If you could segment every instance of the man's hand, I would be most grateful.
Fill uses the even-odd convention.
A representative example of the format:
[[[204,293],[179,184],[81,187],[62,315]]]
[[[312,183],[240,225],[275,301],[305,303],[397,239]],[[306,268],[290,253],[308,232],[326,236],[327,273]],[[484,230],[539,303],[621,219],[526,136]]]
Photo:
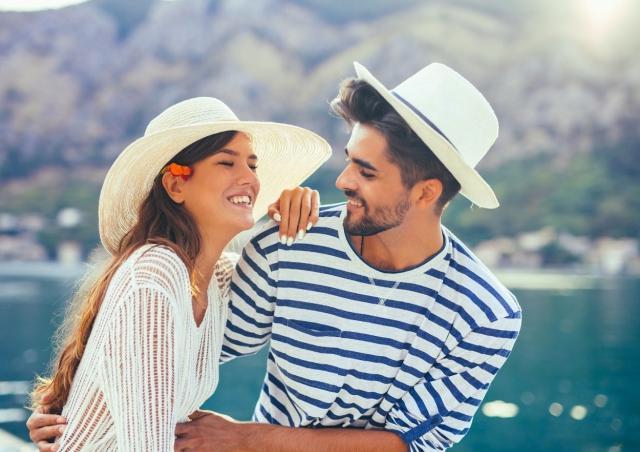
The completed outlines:
[[[36,445],[40,452],[52,452],[58,449],[57,441],[64,431],[67,422],[65,418],[57,414],[49,414],[50,410],[49,402],[50,404],[50,399],[48,395],[44,394],[39,401],[40,405],[36,408],[27,421],[26,425],[29,431],[29,435],[31,439]]]
[[[44,414],[42,408],[38,408],[29,418],[26,424],[29,431],[29,435],[31,439],[36,445],[40,452],[53,452],[57,450],[58,446],[55,442],[62,434],[66,425],[66,419],[59,415],[51,414]]]
[[[237,452],[242,451],[248,451],[245,441],[248,431],[247,426],[235,420],[228,416],[208,411],[197,411],[188,417],[192,420],[191,421],[177,425],[176,434],[175,451],[218,451],[222,452],[233,451]]]

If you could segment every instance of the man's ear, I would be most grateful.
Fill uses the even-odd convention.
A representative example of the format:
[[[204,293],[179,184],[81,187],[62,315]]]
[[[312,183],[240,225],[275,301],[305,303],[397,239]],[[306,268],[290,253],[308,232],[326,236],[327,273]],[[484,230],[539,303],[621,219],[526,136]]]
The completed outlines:
[[[182,204],[184,201],[184,179],[180,176],[173,176],[170,172],[166,172],[162,178],[162,184],[169,197],[177,204]]]
[[[416,202],[419,207],[428,208],[435,208],[443,190],[443,186],[441,181],[437,179],[426,179],[416,183],[412,189],[412,193]]]

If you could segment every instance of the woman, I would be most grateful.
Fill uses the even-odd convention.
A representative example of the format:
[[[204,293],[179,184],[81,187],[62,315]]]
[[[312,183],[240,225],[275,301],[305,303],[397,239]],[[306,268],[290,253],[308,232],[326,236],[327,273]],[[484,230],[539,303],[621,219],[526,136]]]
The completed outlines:
[[[227,288],[234,260],[222,250],[240,232],[248,229],[285,187],[297,185],[330,156],[329,144],[310,131],[282,124],[239,121],[227,106],[213,98],[194,98],[174,105],[151,121],[144,136],[126,148],[108,171],[99,200],[99,224],[101,241],[113,258],[86,295],[79,295],[80,302],[72,317],[74,323],[60,349],[52,377],[38,382],[32,396],[36,405],[45,393],[50,412],[61,412],[69,423],[60,439],[59,450],[173,451],[175,423],[182,422],[210,396],[218,383],[218,364],[227,310]],[[296,231],[305,229],[308,214],[305,210],[297,222],[301,201],[291,203],[292,220],[282,227],[283,232],[293,225]],[[290,211],[283,205],[283,217]]]

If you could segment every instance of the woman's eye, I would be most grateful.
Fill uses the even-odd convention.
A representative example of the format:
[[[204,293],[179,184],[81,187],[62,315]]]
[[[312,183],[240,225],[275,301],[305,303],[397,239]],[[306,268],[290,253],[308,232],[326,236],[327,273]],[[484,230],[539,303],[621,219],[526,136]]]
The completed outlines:
[[[234,163],[231,161],[222,161],[220,162],[219,163],[219,164],[227,166],[233,166]]]
[[[249,166],[252,171],[255,172],[257,171],[258,167],[257,165],[251,165]]]

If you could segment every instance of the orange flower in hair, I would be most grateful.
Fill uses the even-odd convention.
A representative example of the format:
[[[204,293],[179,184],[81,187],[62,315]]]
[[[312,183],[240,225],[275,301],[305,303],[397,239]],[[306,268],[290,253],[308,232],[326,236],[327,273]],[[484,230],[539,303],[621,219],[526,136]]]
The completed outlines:
[[[187,180],[192,174],[192,170],[189,166],[172,163],[167,165],[162,169],[161,174],[169,172],[174,176],[182,176],[183,180]]]

